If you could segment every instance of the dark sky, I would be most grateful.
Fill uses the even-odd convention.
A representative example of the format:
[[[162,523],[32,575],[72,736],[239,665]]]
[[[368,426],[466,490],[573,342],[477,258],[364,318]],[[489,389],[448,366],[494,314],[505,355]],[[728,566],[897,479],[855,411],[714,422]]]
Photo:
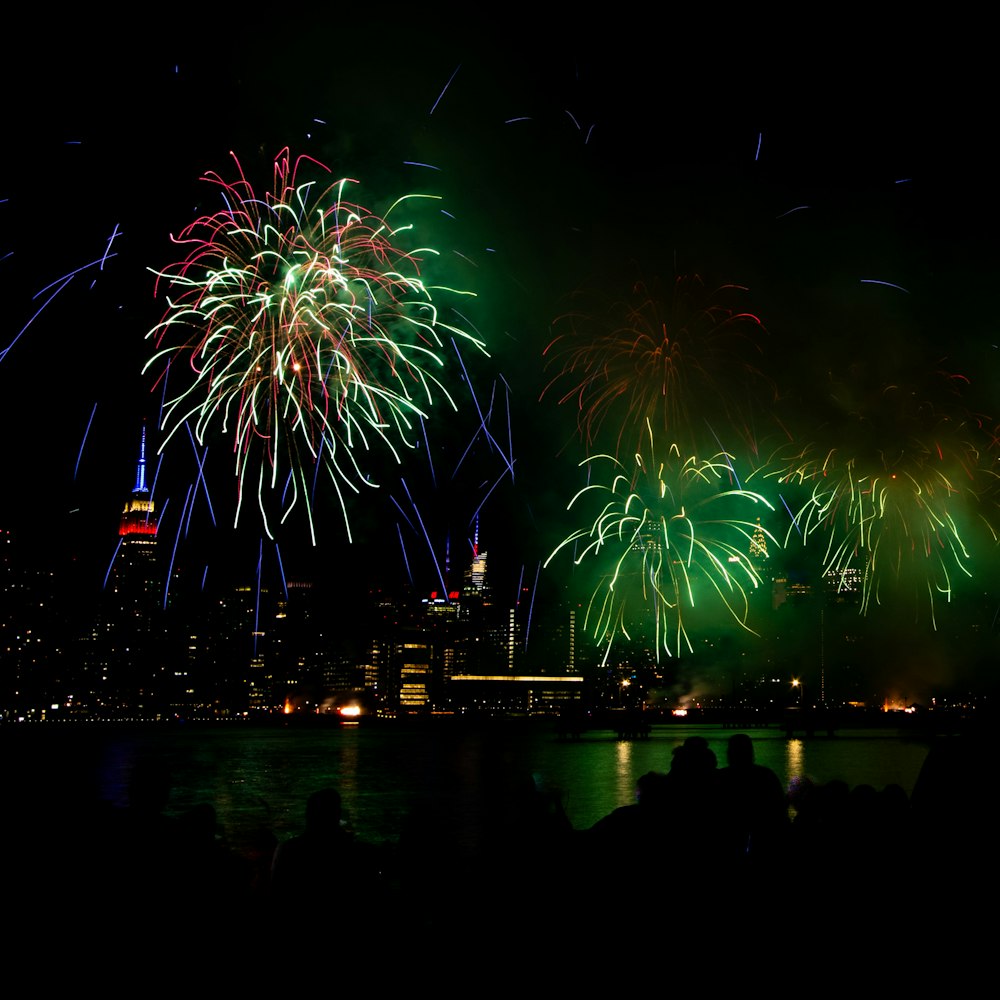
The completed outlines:
[[[28,533],[54,524],[78,538],[96,567],[113,546],[117,508],[130,487],[141,421],[147,418],[154,448],[159,401],[140,372],[151,348],[143,336],[164,312],[150,271],[179,259],[169,239],[199,214],[220,209],[217,191],[198,179],[208,170],[233,177],[232,150],[262,191],[268,188],[272,159],[285,145],[359,181],[365,203],[378,210],[406,192],[440,194],[449,217],[438,216],[426,238],[443,253],[433,274],[478,295],[463,313],[485,341],[490,356],[470,359],[478,409],[460,375],[452,384],[458,412],[435,426],[433,472],[420,452],[384,475],[383,488],[350,508],[355,544],[346,549],[341,514],[327,499],[316,508],[321,550],[310,554],[305,523],[296,519],[281,535],[282,555],[402,576],[400,534],[419,587],[434,585],[430,550],[464,564],[472,515],[479,508],[481,540],[510,580],[534,570],[569,529],[561,511],[581,481],[574,413],[539,393],[549,379],[542,353],[574,292],[613,304],[640,278],[671,285],[678,276],[699,274],[710,288],[731,282],[748,287],[746,303],[766,326],[768,368],[797,418],[828,397],[833,376],[864,369],[876,383],[940,366],[969,376],[968,409],[995,414],[997,363],[993,283],[997,268],[992,89],[975,37],[935,25],[852,20],[773,23],[665,14],[614,25],[574,17],[541,32],[532,14],[505,6],[476,14],[488,22],[432,24],[419,10],[393,7],[347,15],[273,12],[261,18],[187,16],[175,6],[152,28],[83,15],[26,30],[21,55],[4,66],[6,156],[0,169],[0,276],[5,293],[0,368],[5,468],[0,520]],[[231,442],[212,437],[206,468],[219,527],[212,529],[205,499],[195,505],[190,530],[209,558],[256,564],[261,529],[250,506],[234,545]],[[166,451],[156,501],[171,504],[162,533],[173,540],[195,468],[192,446],[183,439]],[[464,455],[492,398],[492,432],[513,444],[514,483],[481,433]],[[85,268],[50,300],[65,274]]]

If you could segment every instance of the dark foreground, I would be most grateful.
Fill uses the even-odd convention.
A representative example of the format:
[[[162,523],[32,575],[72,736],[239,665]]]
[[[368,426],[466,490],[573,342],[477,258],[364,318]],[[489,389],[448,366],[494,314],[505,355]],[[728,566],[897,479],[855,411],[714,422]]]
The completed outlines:
[[[153,949],[174,959],[204,950],[217,955],[239,942],[247,954],[336,954],[366,976],[385,973],[381,959],[441,971],[482,953],[516,962],[540,951],[581,971],[589,962],[675,960],[689,967],[735,947],[774,959],[784,947],[819,952],[851,946],[888,960],[973,941],[990,924],[978,907],[997,890],[996,844],[986,813],[994,799],[988,741],[965,735],[934,744],[910,798],[901,788],[850,787],[840,781],[782,789],[750,760],[719,767],[690,739],[691,753],[675,753],[670,772],[640,778],[640,798],[585,830],[572,829],[556,797],[537,790],[529,775],[513,770],[482,775],[474,801],[448,792],[414,801],[396,839],[375,845],[357,839],[340,823],[339,800],[330,793],[303,804],[305,834],[283,842],[262,826],[255,841],[232,850],[207,801],[174,819],[164,814],[170,776],[155,765],[135,768],[126,808],[117,808],[88,794],[10,784],[10,813],[5,824],[6,908],[26,941],[76,942],[85,952]]]

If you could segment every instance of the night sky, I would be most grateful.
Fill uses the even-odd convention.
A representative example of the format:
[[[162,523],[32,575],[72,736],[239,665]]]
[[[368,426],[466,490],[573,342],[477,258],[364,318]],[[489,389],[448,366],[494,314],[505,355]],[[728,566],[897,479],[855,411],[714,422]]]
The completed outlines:
[[[669,289],[680,276],[699,275],[705,286],[745,285],[742,305],[764,324],[762,346],[781,421],[813,439],[837,384],[870,389],[943,371],[965,375],[960,405],[990,433],[997,425],[998,364],[994,282],[998,263],[992,81],[975,39],[930,26],[853,21],[778,24],[672,17],[615,26],[580,21],[541,32],[531,18],[504,6],[483,26],[437,25],[402,7],[374,13],[205,20],[171,7],[151,30],[81,16],[27,32],[21,55],[4,66],[6,156],[0,169],[0,279],[4,292],[0,376],[5,468],[0,524],[33,537],[71,539],[97,586],[114,546],[119,506],[131,486],[141,424],[146,418],[154,452],[160,400],[141,371],[151,349],[144,335],[164,314],[151,272],[180,258],[170,238],[198,215],[221,209],[216,189],[198,179],[208,170],[233,178],[232,150],[261,192],[269,188],[273,158],[286,146],[360,182],[356,197],[376,211],[411,191],[444,196],[420,237],[441,252],[431,275],[477,295],[461,307],[490,356],[467,356],[473,392],[452,365],[447,378],[459,411],[434,413],[430,449],[408,453],[402,466],[380,469],[382,488],[349,509],[355,542],[346,546],[342,516],[329,498],[317,497],[318,548],[296,517],[278,535],[285,567],[378,583],[411,577],[418,591],[438,586],[435,558],[465,566],[474,512],[498,587],[515,588],[573,527],[563,508],[582,483],[583,450],[572,405],[558,406],[543,353],[572,305],[611,309],[639,281]],[[201,494],[178,552],[193,565],[255,567],[262,529],[252,504],[233,533],[232,442],[210,437],[206,469],[217,527]],[[193,448],[181,439],[165,452],[156,497],[171,546],[196,468]],[[996,546],[975,552],[977,607],[996,606]],[[491,433],[512,443],[514,482],[478,428],[492,399]],[[762,458],[777,438],[769,416],[754,428]],[[784,539],[788,517],[769,526]]]

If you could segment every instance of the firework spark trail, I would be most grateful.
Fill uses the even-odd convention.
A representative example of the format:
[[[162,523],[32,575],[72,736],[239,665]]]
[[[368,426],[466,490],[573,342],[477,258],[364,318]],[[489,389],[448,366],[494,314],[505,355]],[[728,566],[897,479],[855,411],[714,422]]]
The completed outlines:
[[[414,581],[407,554],[403,537],[400,526],[397,521],[397,531],[404,562],[411,587],[414,587]]]
[[[406,522],[410,530],[416,533],[417,529],[395,497],[390,495],[390,500],[396,507],[400,514]]]
[[[724,449],[722,443],[711,424],[706,419],[706,424],[712,437],[716,443],[719,449],[718,454],[725,456],[724,459],[729,469],[730,473],[738,488],[742,490],[742,485],[740,481],[731,457]]]
[[[535,597],[537,593],[538,585],[542,564],[540,560],[536,567],[536,574],[529,604],[528,617],[525,632],[524,650],[527,652],[530,635]]]
[[[875,279],[859,279],[860,283],[865,284],[874,284],[893,288],[910,294],[909,290],[900,285],[887,281]]]
[[[100,270],[103,271],[105,262],[112,256],[110,253],[111,247],[117,236],[121,235],[118,223],[115,223],[114,229],[109,237],[105,252],[100,261]]]
[[[513,483],[514,477],[514,468],[513,463],[509,468],[504,470],[482,498],[473,515],[471,520],[477,519],[482,509],[494,491],[506,477],[509,474]]]
[[[159,410],[157,420],[157,426],[162,428],[165,406],[166,406],[168,379],[169,381],[169,365],[164,370],[162,377],[162,386],[160,396]]]
[[[496,381],[494,380],[491,387],[490,394],[489,403],[486,410],[486,421],[492,421],[493,413],[496,400]]]
[[[509,454],[512,460],[510,466],[512,482],[514,481],[513,456],[512,426],[510,404],[510,389],[504,379],[505,391],[505,399],[507,422],[508,440]]]
[[[116,558],[123,542],[123,537],[119,536],[113,553],[103,580],[102,589],[106,589],[108,579]]]
[[[190,525],[194,510],[196,500],[198,493],[196,480],[191,486],[193,493],[190,504],[187,507],[187,516],[183,525],[185,541],[187,539],[190,529]]]
[[[52,294],[38,309],[21,329],[9,344],[2,350],[0,350],[0,362],[2,362],[18,341],[31,325],[52,301],[69,283],[72,279],[72,276],[68,276]]]
[[[802,536],[802,531],[800,526],[798,525],[796,516],[792,511],[785,499],[783,495],[779,494],[779,498],[789,516],[791,524],[795,527],[801,538]],[[786,545],[787,543],[787,537],[786,539]]]
[[[479,425],[474,433],[462,454],[459,458],[451,475],[451,479],[454,481],[466,459],[472,450],[483,426]]]
[[[472,266],[478,269],[479,265],[474,262],[471,258],[457,250],[452,250],[453,254],[457,256]]]
[[[288,590],[286,577],[280,552],[280,548],[275,541],[275,549],[285,600],[288,601]]]
[[[322,466],[321,461],[323,449],[325,446],[325,440],[321,440],[314,465],[310,496],[309,509],[314,509],[316,493],[318,487],[319,475]],[[287,488],[283,493],[284,497],[287,492]],[[282,517],[282,522],[286,519]],[[285,516],[287,518],[287,511]]]
[[[188,421],[200,445],[211,430],[232,435],[237,485],[236,522],[247,490],[255,487],[266,535],[272,537],[267,498],[282,492],[284,463],[294,472],[291,500],[282,502],[282,522],[302,499],[314,543],[315,528],[307,468],[327,470],[350,538],[346,496],[377,485],[366,467],[377,448],[400,464],[402,451],[419,447],[416,422],[425,420],[437,400],[458,409],[442,380],[445,373],[442,333],[483,348],[479,340],[440,318],[434,295],[471,293],[423,282],[420,263],[437,250],[404,247],[413,225],[392,225],[386,220],[424,194],[398,199],[381,218],[344,198],[347,178],[320,190],[313,181],[298,181],[299,170],[326,168],[306,156],[293,161],[285,149],[274,162],[274,190],[259,198],[234,157],[239,177],[231,184],[212,172],[204,178],[219,189],[225,209],[192,222],[175,241],[189,250],[185,259],[158,274],[157,286],[167,288],[167,309],[161,322],[147,335],[157,347],[144,369],[161,368],[161,379],[173,368],[187,372],[183,385],[164,400],[159,424],[165,432],[161,452]]]
[[[158,478],[162,463],[162,457],[158,457],[155,469],[153,475],[152,483],[150,489],[150,500],[152,501],[155,496]],[[166,507],[166,502],[164,505],[164,511]],[[163,514],[161,510],[161,519]]]
[[[458,347],[453,338],[452,343],[476,409],[480,422],[477,435],[480,429],[504,461],[509,471],[513,477],[513,457],[505,454],[490,432],[488,426],[489,417],[492,411],[484,416],[463,359]],[[459,466],[468,452],[467,448],[459,462]],[[459,468],[456,466],[456,473]]]
[[[64,288],[69,281],[74,277],[90,268],[97,266],[102,269],[105,261],[117,256],[117,254],[106,254],[105,255],[78,267],[60,277],[55,279],[47,285],[42,288],[32,296],[32,300],[35,300],[55,285],[60,285],[57,292]]]
[[[434,564],[441,586],[442,592],[447,596],[448,592],[441,569],[428,533],[418,508],[413,500],[405,481],[401,479],[401,482],[405,490],[418,520]]]
[[[96,411],[97,406],[97,402],[95,402],[83,436],[74,468],[73,479],[76,480],[82,455]]]
[[[451,76],[445,85],[431,109],[428,116],[433,115],[433,114],[448,88],[449,88],[452,82],[459,71],[462,64],[460,63],[456,67]]]
[[[186,496],[179,520],[164,587],[164,591],[163,608],[166,609],[168,603],[170,582],[182,529],[185,523],[185,515],[188,510],[188,506],[192,499],[191,495],[193,486],[189,485],[187,491]],[[160,524],[163,524],[163,513],[161,512]]]
[[[169,506],[170,499],[169,496],[164,503],[159,516],[158,525],[163,522],[167,510]],[[147,524],[151,512],[147,512],[146,520]],[[152,498],[152,493],[150,495]]]
[[[206,444],[203,455],[199,455],[197,445],[189,425],[186,425],[197,465],[197,470],[196,484],[201,483],[208,506],[213,526],[214,528],[217,524],[207,484],[204,474],[204,466],[208,453],[208,447]]]
[[[422,419],[421,425],[426,453],[431,474],[432,483],[435,489],[437,486],[436,474],[430,448],[425,422]]]
[[[257,656],[257,640],[259,633],[259,619],[261,588],[263,545],[263,537],[260,542],[256,571],[256,580],[257,582],[256,591],[254,627],[253,646],[254,656]]]
[[[509,396],[507,400],[508,437],[510,445],[510,457],[504,453],[490,433],[487,424],[492,417],[493,399],[496,389],[496,385],[494,381],[489,409],[474,433],[468,444],[456,464],[451,477],[454,480],[471,451],[480,433],[484,434],[491,443],[491,450],[495,450],[501,457],[506,465],[506,469],[503,475],[510,474],[513,482],[514,478],[514,461],[512,457],[512,436],[510,424]],[[477,401],[477,410],[479,409]]]

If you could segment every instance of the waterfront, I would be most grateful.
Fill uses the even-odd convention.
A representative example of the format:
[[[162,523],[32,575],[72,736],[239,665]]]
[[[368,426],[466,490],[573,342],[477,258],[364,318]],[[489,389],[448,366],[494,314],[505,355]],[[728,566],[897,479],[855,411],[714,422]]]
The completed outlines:
[[[726,743],[733,730],[706,725],[655,726],[648,740],[622,741],[608,731],[592,731],[577,742],[558,741],[550,724],[511,723],[476,729],[450,725],[307,728],[255,728],[232,725],[120,729],[90,726],[20,726],[4,731],[5,754],[22,801],[58,795],[61,802],[125,804],[129,777],[138,760],[155,760],[168,768],[173,785],[166,812],[178,816],[199,803],[214,806],[220,831],[234,847],[266,828],[282,840],[301,831],[305,799],[315,790],[329,785],[340,790],[350,825],[359,838],[377,844],[395,840],[416,803],[432,803],[464,823],[477,815],[485,798],[519,777],[532,775],[537,786],[559,794],[569,820],[576,829],[585,829],[615,808],[633,801],[635,778],[650,770],[669,770],[672,749],[693,734],[704,736],[724,767]],[[853,786],[898,784],[911,794],[929,743],[888,727],[838,731],[837,736],[790,740],[777,728],[750,730],[757,761],[773,769],[785,787],[794,778],[807,776],[820,784],[838,778]]]

